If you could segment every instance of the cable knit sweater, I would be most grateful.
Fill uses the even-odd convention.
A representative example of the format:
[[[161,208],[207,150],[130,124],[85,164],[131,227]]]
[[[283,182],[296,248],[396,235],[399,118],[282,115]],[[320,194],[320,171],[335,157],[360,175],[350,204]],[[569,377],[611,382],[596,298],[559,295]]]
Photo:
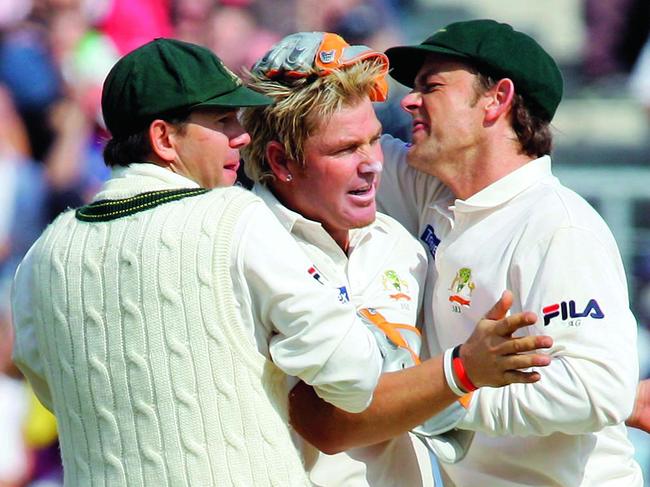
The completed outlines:
[[[233,295],[229,269],[231,235],[239,214],[255,197],[239,189],[231,187],[189,197],[114,220],[97,223],[79,221],[72,210],[62,214],[47,230],[32,250],[35,261],[32,279],[35,318],[39,323],[36,335],[59,426],[66,485],[147,486],[286,486],[307,484],[301,461],[287,431],[285,375],[259,353],[245,332]]]

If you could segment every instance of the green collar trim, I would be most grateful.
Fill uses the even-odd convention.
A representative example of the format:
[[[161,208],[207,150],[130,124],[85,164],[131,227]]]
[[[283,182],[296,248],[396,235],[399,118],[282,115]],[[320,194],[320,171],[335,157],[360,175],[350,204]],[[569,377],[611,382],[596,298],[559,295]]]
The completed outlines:
[[[181,189],[162,190],[143,193],[124,199],[96,201],[85,206],[78,208],[75,213],[76,218],[81,221],[88,222],[102,222],[109,221],[150,209],[162,204],[179,200],[183,198],[203,194],[210,190],[203,188],[185,188]]]

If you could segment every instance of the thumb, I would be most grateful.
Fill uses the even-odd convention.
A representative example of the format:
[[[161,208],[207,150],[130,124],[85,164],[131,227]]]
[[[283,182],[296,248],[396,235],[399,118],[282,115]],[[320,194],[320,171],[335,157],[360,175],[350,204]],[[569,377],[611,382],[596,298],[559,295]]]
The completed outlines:
[[[490,310],[486,313],[485,318],[492,320],[499,320],[505,318],[507,313],[512,305],[513,301],[513,295],[511,291],[505,290],[500,298]]]

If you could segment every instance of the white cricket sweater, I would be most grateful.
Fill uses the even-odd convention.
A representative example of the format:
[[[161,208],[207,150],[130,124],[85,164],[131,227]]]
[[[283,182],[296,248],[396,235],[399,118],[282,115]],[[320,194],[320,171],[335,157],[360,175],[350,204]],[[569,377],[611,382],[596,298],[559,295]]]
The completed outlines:
[[[109,222],[93,223],[77,221],[73,210],[64,213],[50,226],[31,251],[31,284],[36,338],[59,429],[66,485],[149,486],[282,486],[307,484],[300,457],[292,443],[287,426],[284,374],[258,352],[237,311],[230,276],[232,232],[240,214],[255,198],[238,188],[228,188],[186,198]]]

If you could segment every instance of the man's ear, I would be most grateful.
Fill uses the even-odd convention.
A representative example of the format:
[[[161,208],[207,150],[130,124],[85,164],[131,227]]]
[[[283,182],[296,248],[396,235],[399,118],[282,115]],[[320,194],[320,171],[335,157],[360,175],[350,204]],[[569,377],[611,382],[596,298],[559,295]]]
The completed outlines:
[[[275,176],[277,181],[284,182],[290,181],[292,178],[291,172],[288,167],[288,161],[284,147],[279,141],[272,141],[267,143],[265,154],[265,156],[270,168]]]
[[[498,81],[488,92],[486,95],[490,96],[491,99],[486,106],[485,119],[486,122],[491,123],[495,122],[498,118],[510,111],[515,93],[514,83],[508,78],[503,78]]]
[[[150,123],[148,133],[153,154],[157,156],[166,163],[172,163],[175,159],[177,155],[173,139],[176,132],[175,128],[165,120],[157,119]]]

